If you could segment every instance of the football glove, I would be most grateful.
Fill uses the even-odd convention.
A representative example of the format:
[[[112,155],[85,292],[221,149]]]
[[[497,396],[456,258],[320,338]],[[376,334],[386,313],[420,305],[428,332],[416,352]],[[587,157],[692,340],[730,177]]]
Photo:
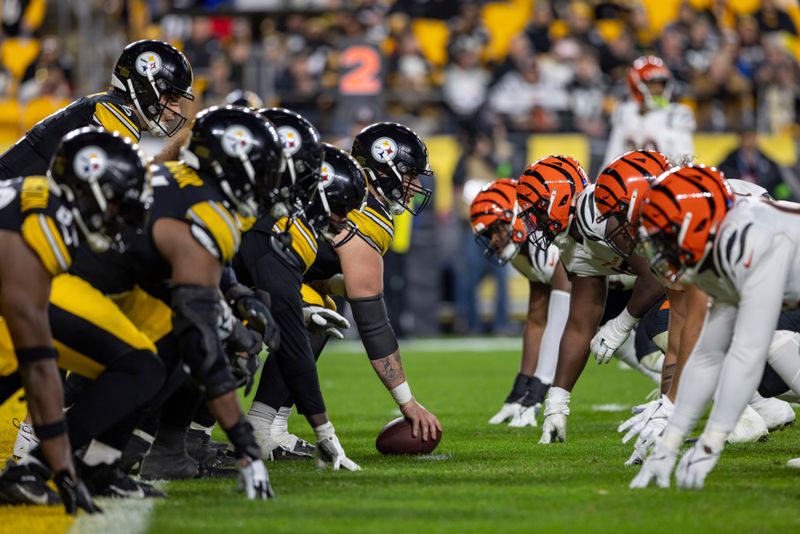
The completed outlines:
[[[267,469],[261,459],[254,460],[249,459],[246,466],[239,466],[239,474],[238,487],[240,491],[244,491],[248,499],[255,500],[265,500],[276,497],[270,483]]]
[[[687,451],[680,460],[676,473],[676,482],[678,487],[685,489],[702,489],[706,478],[711,471],[715,466],[721,454],[722,450],[714,451],[705,441],[701,436],[692,448]]]
[[[303,313],[307,330],[313,335],[329,335],[338,339],[344,339],[344,335],[337,329],[348,329],[350,325],[346,318],[334,311],[324,307],[313,305],[305,305],[303,308]]]
[[[661,488],[669,488],[671,473],[676,461],[678,451],[666,446],[660,439],[656,444],[654,451],[644,462],[639,472],[630,483],[630,489],[639,489],[648,487],[651,481],[655,481],[656,485]]]
[[[549,392],[545,400],[544,419],[540,444],[549,444],[557,441],[564,442],[566,435],[566,419],[570,412],[569,407],[570,393],[562,388],[552,387]]]
[[[225,298],[233,310],[236,317],[247,322],[248,327],[258,332],[269,350],[274,350],[279,347],[280,339],[280,334],[278,326],[269,309],[271,303],[269,294],[261,290],[254,291],[241,284],[233,284],[226,293]]]
[[[102,511],[93,501],[91,495],[83,482],[79,479],[74,479],[69,475],[67,471],[62,471],[55,475],[54,480],[57,489],[65,508],[67,514],[76,515],[79,508],[89,514],[102,513]]]
[[[625,308],[620,315],[609,321],[598,330],[597,334],[591,339],[590,348],[596,359],[599,364],[604,364],[609,362],[615,352],[627,339],[631,331],[640,320],[634,317]]]
[[[330,465],[334,471],[343,468],[350,471],[356,471],[361,470],[360,466],[345,456],[345,452],[336,435],[332,423],[328,422],[315,428],[314,430],[317,438],[316,447],[316,462],[318,467],[322,469]]]
[[[500,410],[489,420],[489,424],[496,425],[501,424],[506,421],[515,417],[522,408],[522,407],[517,401],[512,403],[504,403]]]
[[[667,396],[663,395],[652,412],[648,416],[641,430],[634,446],[634,450],[631,456],[628,460],[625,465],[635,465],[639,464],[648,456],[654,445],[657,439],[665,429],[674,410],[674,406]]]

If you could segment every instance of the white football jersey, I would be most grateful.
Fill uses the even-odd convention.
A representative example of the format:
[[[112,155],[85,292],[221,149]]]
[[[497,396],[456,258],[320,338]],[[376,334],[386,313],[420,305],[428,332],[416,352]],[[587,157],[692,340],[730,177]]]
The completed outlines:
[[[566,232],[559,234],[554,242],[561,251],[560,258],[568,273],[575,276],[605,276],[617,274],[632,274],[628,263],[607,244],[604,239],[607,221],[596,222],[597,214],[594,199],[594,184],[590,184],[578,197],[573,222],[582,238],[580,243]]]
[[[672,103],[664,108],[640,113],[641,106],[636,101],[627,101],[618,105],[612,116],[612,128],[605,156],[605,165],[626,152],[638,149],[653,149],[664,153],[673,165],[689,163],[694,155],[693,134],[697,126],[692,110],[685,105]]]
[[[550,285],[557,264],[559,260],[560,250],[554,245],[549,246],[547,250],[543,250],[528,242],[522,245],[528,253],[523,255],[522,251],[515,256],[511,263],[514,268],[530,281]]]

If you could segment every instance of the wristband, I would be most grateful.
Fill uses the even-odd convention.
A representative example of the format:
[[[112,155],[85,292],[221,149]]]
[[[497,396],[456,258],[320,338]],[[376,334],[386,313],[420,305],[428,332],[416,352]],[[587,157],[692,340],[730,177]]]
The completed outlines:
[[[403,405],[413,400],[413,397],[409,386],[407,381],[405,381],[394,388],[390,390],[390,392],[395,401],[399,405]]]

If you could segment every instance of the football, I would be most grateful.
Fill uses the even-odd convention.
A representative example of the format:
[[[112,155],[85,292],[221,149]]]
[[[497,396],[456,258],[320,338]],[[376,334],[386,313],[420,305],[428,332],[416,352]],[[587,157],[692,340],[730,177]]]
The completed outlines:
[[[400,417],[384,425],[378,435],[376,441],[376,448],[381,454],[388,455],[413,455],[428,454],[434,451],[440,442],[442,433],[440,431],[435,439],[429,439],[423,442],[421,434],[415,439],[412,435],[412,423],[404,417]]]

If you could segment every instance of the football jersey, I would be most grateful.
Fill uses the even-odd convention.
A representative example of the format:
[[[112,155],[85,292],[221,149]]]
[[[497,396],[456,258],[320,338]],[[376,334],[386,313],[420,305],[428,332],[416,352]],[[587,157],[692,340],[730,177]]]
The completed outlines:
[[[552,244],[547,250],[542,250],[534,245],[526,241],[521,247],[519,252],[511,261],[512,266],[521,274],[531,282],[540,283],[550,285],[560,254],[559,248]]]
[[[60,201],[49,180],[43,176],[32,176],[0,182],[0,229],[20,233],[25,242],[40,260],[45,269],[54,277],[67,271],[72,263],[73,247],[77,246],[78,240],[72,213]]]
[[[287,260],[304,274],[317,259],[320,244],[316,232],[301,211],[290,217],[283,217],[276,219],[267,213],[260,215],[253,226],[251,232],[263,234],[265,239],[271,239],[280,234],[288,234],[291,241],[286,248],[290,256]]]
[[[152,294],[167,301],[168,291],[165,285],[171,276],[171,266],[158,250],[153,239],[153,227],[159,219],[172,219],[183,221],[188,225],[194,239],[223,264],[229,263],[238,249],[245,227],[234,211],[230,210],[218,189],[206,182],[199,173],[182,162],[168,162],[151,169],[152,201],[146,219],[144,231],[133,238],[130,247],[123,252],[111,250],[101,254],[93,253],[84,246],[80,249],[72,272],[88,281],[99,290],[107,294],[115,294],[133,289],[134,285],[138,285]]]
[[[348,215],[348,219],[355,224],[357,228],[355,238],[360,238],[382,256],[390,249],[394,235],[394,226],[392,216],[379,199],[370,192],[367,198],[367,203],[363,210],[352,210]],[[341,273],[341,265],[338,255],[332,245],[323,239],[319,244],[319,250],[316,259],[305,275],[306,280],[324,280]]]
[[[131,108],[126,105],[122,97],[112,92],[104,92],[83,97],[73,102],[66,107],[52,114],[39,122],[14,145],[0,156],[0,178],[46,174],[51,160],[62,138],[72,130],[91,125],[101,126],[110,131],[114,131],[136,143],[139,139],[141,127]]]
[[[663,108],[640,113],[641,106],[636,101],[627,101],[618,105],[612,116],[612,128],[604,161],[606,165],[619,156],[629,151],[639,149],[653,149],[664,153],[673,165],[684,164],[692,160],[685,160],[694,156],[693,133],[697,127],[692,110],[685,105],[672,103]]]
[[[600,222],[596,221],[597,214],[594,199],[594,185],[590,183],[577,198],[576,209],[572,222],[582,239],[578,240],[569,235],[569,231],[563,232],[557,236],[554,242],[560,250],[560,259],[570,277],[577,276],[605,276],[617,274],[633,274],[625,258],[616,253],[604,240],[607,221]]]

